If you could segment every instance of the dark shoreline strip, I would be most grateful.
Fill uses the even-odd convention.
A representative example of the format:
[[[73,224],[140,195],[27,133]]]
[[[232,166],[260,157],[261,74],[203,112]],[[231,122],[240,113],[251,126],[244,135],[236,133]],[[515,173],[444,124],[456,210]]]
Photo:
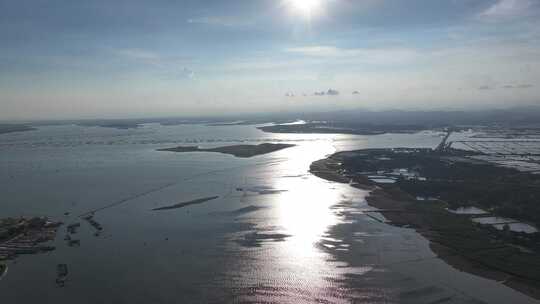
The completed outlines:
[[[172,205],[152,209],[152,211],[166,210],[182,208],[188,206],[197,204],[201,204],[208,201],[213,200],[218,198],[220,196],[211,196],[213,197],[209,197],[197,199]]]

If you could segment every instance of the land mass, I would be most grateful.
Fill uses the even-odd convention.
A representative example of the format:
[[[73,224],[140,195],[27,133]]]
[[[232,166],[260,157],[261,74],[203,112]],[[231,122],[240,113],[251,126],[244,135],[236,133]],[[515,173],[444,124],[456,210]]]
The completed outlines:
[[[296,145],[290,144],[280,144],[264,143],[257,145],[236,145],[205,149],[197,146],[181,146],[172,148],[158,149],[158,151],[181,152],[212,152],[228,154],[232,155],[236,157],[247,158],[259,155],[271,153],[276,151],[295,146]]]
[[[303,124],[286,124],[258,127],[261,131],[272,133],[308,133],[343,134],[366,135],[378,135],[388,133],[415,133],[429,128],[421,125],[395,125],[383,124],[385,125],[358,123],[336,122],[311,122]]]
[[[3,134],[15,132],[22,132],[26,131],[37,130],[34,128],[26,125],[14,124],[0,124],[0,134]]]
[[[204,198],[196,199],[189,201],[176,204],[168,206],[161,207],[152,209],[153,211],[166,210],[182,208],[188,206],[197,204],[201,204],[208,201],[213,200],[218,198],[220,196],[211,196],[213,197],[208,197]]]
[[[0,219],[0,261],[14,259],[21,254],[35,254],[50,251],[56,249],[52,246],[41,245],[41,244],[55,239],[58,227],[63,224],[59,222],[53,222],[45,218],[36,217],[32,218],[12,218]]]
[[[86,121],[82,122],[79,122],[78,125],[80,126],[89,127],[93,127],[112,128],[122,130],[135,129],[140,127],[141,123],[137,121]]]
[[[451,213],[447,209],[459,206],[480,206],[497,215],[513,215],[519,219],[537,223],[538,213],[528,214],[538,207],[534,204],[538,189],[539,177],[511,169],[498,167],[491,164],[472,160],[467,157],[471,152],[459,151],[451,149],[443,152],[426,149],[372,149],[337,153],[325,159],[314,162],[309,169],[312,173],[322,178],[342,183],[349,183],[354,187],[372,190],[366,199],[369,204],[377,208],[393,225],[411,227],[430,241],[430,247],[442,259],[454,267],[464,271],[499,281],[536,299],[540,299],[540,233],[513,232],[508,229],[498,230],[492,226],[475,223],[472,215]]]

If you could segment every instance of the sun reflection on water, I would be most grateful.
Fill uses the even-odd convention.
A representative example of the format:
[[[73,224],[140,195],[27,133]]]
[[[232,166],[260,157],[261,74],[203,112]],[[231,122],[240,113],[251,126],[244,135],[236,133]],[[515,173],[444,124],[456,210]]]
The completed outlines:
[[[327,262],[330,257],[316,246],[329,227],[337,223],[340,219],[330,208],[341,199],[340,191],[330,183],[312,175],[308,172],[310,164],[316,160],[321,159],[335,151],[330,142],[326,141],[321,141],[293,148],[287,151],[287,161],[280,163],[277,167],[278,172],[283,172],[293,177],[276,177],[272,182],[272,187],[276,189],[283,189],[288,190],[274,197],[275,225],[290,237],[278,245],[279,254],[285,257],[282,261],[289,261],[286,267],[291,275],[295,276],[299,283],[309,284],[319,292],[328,284],[326,280],[331,271]]]
[[[305,179],[281,179],[276,182],[275,188],[286,188],[290,191],[284,193],[279,197],[278,216],[279,226],[283,227],[286,233],[291,235],[288,248],[291,255],[300,258],[318,254],[315,245],[327,228],[337,222],[337,218],[330,209],[330,206],[336,203],[339,199],[339,194],[337,191],[330,189],[327,183],[314,177],[308,177]]]
[[[341,199],[340,192],[328,182],[312,175],[308,172],[310,164],[314,161],[325,157],[330,154],[335,152],[331,141],[318,141],[289,149],[287,153],[287,161],[280,163],[277,170],[289,174],[298,174],[294,177],[288,177],[274,178],[272,186],[276,189],[284,189],[288,190],[276,197],[276,213],[277,221],[276,225],[282,228],[283,232],[291,236],[287,241],[284,249],[293,258],[297,258],[296,262],[301,262],[303,258],[318,256],[322,253],[316,247],[317,242],[330,226],[336,224],[338,220],[337,216],[329,209]]]
[[[337,136],[321,138],[319,134],[318,140],[302,143],[295,147],[278,151],[270,156],[277,161],[247,179],[247,185],[257,191],[256,183],[264,189],[271,189],[277,191],[266,195],[254,195],[249,193],[245,195],[246,203],[257,196],[260,203],[270,208],[253,215],[251,219],[260,235],[269,236],[283,235],[287,237],[263,241],[262,246],[253,248],[251,252],[260,263],[256,263],[246,272],[242,272],[241,276],[245,285],[250,286],[246,296],[241,298],[247,302],[309,303],[323,299],[332,303],[347,302],[340,296],[342,287],[340,281],[344,273],[346,264],[337,261],[325,250],[320,247],[330,227],[340,222],[340,216],[331,208],[341,201],[348,185],[337,185],[319,178],[309,173],[310,164],[335,152],[334,141]],[[294,137],[294,134],[287,134],[288,138]]]

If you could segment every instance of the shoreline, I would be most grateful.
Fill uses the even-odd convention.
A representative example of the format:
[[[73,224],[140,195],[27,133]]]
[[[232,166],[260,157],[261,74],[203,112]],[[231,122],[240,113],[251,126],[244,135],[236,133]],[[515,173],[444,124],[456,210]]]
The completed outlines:
[[[458,270],[492,280],[498,281],[511,288],[535,299],[540,300],[540,284],[536,278],[527,277],[527,274],[511,272],[506,269],[502,269],[481,259],[492,251],[503,250],[507,248],[494,246],[482,248],[482,252],[467,249],[477,249],[474,245],[468,248],[466,243],[463,247],[453,246],[451,242],[446,240],[449,234],[432,223],[423,211],[424,207],[414,200],[410,195],[399,189],[379,187],[365,176],[356,176],[352,178],[344,175],[342,170],[340,161],[332,158],[334,154],[311,163],[309,172],[322,179],[339,183],[347,183],[356,188],[371,191],[365,199],[369,206],[384,210],[389,210],[393,212],[384,212],[383,216],[388,220],[387,224],[394,226],[412,228],[419,234],[428,240],[430,249],[434,252],[437,257]],[[474,224],[463,226],[470,229],[462,231],[463,235],[474,231]],[[434,215],[439,216],[450,216],[442,213],[438,214],[438,210],[445,210],[436,206],[430,209],[436,209]]]

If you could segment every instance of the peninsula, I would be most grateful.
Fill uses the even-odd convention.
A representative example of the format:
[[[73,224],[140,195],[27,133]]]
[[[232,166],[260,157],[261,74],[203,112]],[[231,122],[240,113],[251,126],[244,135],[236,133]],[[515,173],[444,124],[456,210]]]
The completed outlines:
[[[336,153],[325,159],[312,163],[310,170],[315,176],[372,191],[365,201],[377,209],[392,225],[410,227],[428,239],[434,253],[454,267],[467,272],[502,282],[506,285],[536,298],[540,299],[540,234],[536,232],[514,231],[511,224],[539,223],[536,198],[540,197],[539,185],[540,177],[534,175],[476,160],[472,157],[476,152],[448,149],[444,151],[402,148],[398,149],[371,149]],[[473,207],[484,210],[483,214],[454,212],[461,207]],[[493,224],[485,224],[485,219],[506,219]]]

